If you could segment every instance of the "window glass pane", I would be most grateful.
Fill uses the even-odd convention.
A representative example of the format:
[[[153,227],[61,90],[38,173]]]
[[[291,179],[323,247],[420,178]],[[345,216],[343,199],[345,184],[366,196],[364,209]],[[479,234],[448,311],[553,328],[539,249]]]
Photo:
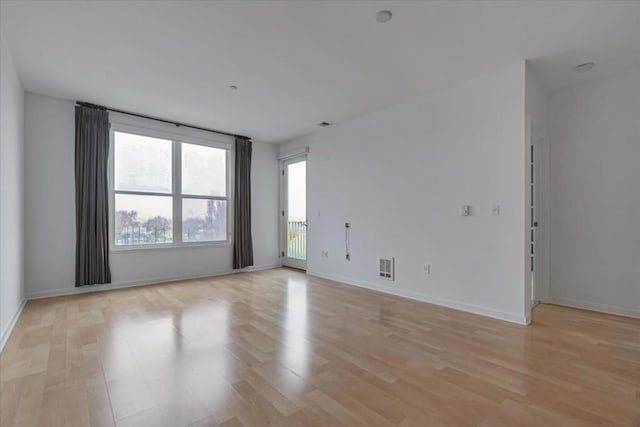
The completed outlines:
[[[307,217],[306,210],[306,161],[301,161],[299,162],[288,165],[287,175],[288,179],[287,184],[288,195],[287,197],[288,205],[288,221],[306,221]]]
[[[182,193],[189,195],[211,196],[226,197],[226,150],[222,149],[192,144],[182,143]]]
[[[167,140],[119,132],[115,132],[114,155],[115,177],[115,190],[172,193],[172,142]]]
[[[212,241],[222,241],[227,239],[227,228],[226,224],[227,204],[227,200],[197,199],[184,198],[182,202],[183,226],[183,242],[189,242]]]
[[[140,245],[169,243],[173,242],[172,229],[172,196],[155,196],[120,194],[115,194],[115,245]]]

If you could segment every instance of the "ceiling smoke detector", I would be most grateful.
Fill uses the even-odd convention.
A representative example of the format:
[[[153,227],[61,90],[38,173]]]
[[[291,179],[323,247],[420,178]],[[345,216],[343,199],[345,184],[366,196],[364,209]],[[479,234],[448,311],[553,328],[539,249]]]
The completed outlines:
[[[376,21],[379,23],[385,23],[391,20],[393,15],[391,11],[387,10],[382,10],[376,13]]]
[[[327,127],[331,125],[331,123],[325,121],[325,122],[318,123],[318,126],[323,127]]]
[[[595,65],[595,63],[593,62],[585,62],[574,67],[573,70],[576,72],[585,72],[591,70]]]

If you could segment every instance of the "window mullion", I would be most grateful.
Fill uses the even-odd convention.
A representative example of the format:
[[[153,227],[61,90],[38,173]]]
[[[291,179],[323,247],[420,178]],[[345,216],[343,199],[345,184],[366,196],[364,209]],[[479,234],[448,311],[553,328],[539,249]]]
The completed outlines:
[[[112,191],[116,194],[132,195],[147,196],[152,196],[171,197],[173,193],[157,192],[133,191],[127,190],[114,190]]]
[[[182,175],[181,166],[182,165],[181,158],[181,142],[173,140],[173,168],[172,172],[173,180],[172,178],[173,192],[173,214],[174,244],[182,244],[183,240],[182,225],[182,202],[181,191],[182,187],[181,182]]]
[[[221,200],[226,201],[230,199],[228,197],[220,196],[199,195],[187,194],[181,194],[182,199],[183,198],[193,199],[214,200]]]

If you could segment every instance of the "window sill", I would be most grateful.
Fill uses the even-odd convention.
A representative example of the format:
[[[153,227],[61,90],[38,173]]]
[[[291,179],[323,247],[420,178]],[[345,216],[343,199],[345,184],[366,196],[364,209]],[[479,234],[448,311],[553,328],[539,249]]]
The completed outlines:
[[[120,247],[116,248],[112,247],[110,249],[110,253],[115,254],[122,254],[140,252],[172,250],[180,250],[190,248],[206,248],[226,246],[229,246],[233,243],[229,240],[225,241],[211,242],[199,242],[164,245],[154,245],[130,247]]]

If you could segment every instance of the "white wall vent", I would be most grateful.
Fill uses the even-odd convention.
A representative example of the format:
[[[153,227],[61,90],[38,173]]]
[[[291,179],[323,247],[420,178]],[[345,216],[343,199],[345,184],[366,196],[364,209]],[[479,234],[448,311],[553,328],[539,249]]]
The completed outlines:
[[[385,258],[380,257],[379,262],[379,276],[380,278],[393,281],[395,278],[395,273],[394,271],[395,257]]]

